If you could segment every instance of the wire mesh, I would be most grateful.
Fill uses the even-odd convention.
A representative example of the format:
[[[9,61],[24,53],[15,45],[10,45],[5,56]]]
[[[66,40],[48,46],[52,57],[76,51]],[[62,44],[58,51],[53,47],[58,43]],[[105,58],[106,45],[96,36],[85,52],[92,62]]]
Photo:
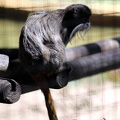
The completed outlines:
[[[86,44],[97,41],[102,40],[109,38],[120,37],[120,26],[115,24],[120,20],[120,10],[119,6],[120,2],[119,0],[78,0],[51,0],[53,1],[47,0],[20,0],[22,1],[14,0],[0,0],[0,28],[0,48],[18,48],[19,37],[20,31],[24,23],[26,18],[26,14],[38,10],[48,10],[64,8],[71,4],[75,4],[80,3],[88,5],[92,10],[94,16],[101,15],[100,19],[96,23],[92,25],[91,30],[87,34],[84,41],[77,40],[80,38],[76,35],[71,44],[68,44],[67,48],[68,47],[76,46]],[[120,70],[116,69],[111,71],[84,78],[70,82],[66,87],[59,90],[51,90],[56,108],[59,120],[120,120],[120,113],[119,115],[120,107]],[[47,112],[45,106],[44,102],[44,98],[40,90],[39,90],[21,95],[21,99],[16,103],[8,105],[0,103],[0,120],[24,120],[22,119],[29,120],[48,120]],[[105,17],[111,17],[107,22],[103,19],[108,19]]]

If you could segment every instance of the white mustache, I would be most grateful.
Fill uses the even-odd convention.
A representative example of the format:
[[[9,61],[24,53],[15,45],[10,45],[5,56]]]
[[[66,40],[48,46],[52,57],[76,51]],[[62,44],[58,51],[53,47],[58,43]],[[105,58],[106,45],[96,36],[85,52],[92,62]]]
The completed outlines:
[[[84,31],[83,37],[82,35],[81,37],[83,40],[84,35],[88,32],[91,26],[91,24],[92,23],[88,22],[86,23],[83,24],[83,23],[76,26],[73,30],[71,34],[69,39],[71,40],[73,36],[74,38],[75,33],[79,31]]]

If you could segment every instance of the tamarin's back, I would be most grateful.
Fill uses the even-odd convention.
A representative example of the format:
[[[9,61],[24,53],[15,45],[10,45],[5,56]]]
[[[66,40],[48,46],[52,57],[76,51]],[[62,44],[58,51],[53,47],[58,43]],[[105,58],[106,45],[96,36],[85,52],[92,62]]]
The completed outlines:
[[[60,9],[52,11],[45,11],[35,12],[29,15],[27,20],[24,26],[21,31],[20,39],[19,44],[19,54],[20,60],[22,64],[26,70],[31,76],[32,78],[36,83],[42,91],[45,97],[45,101],[48,112],[49,118],[51,120],[58,120],[56,113],[55,107],[53,102],[49,87],[47,82],[47,78],[51,75],[53,74],[57,74],[57,78],[61,78],[60,79],[64,78],[64,73],[68,77],[71,69],[65,62],[65,47],[77,31],[82,31],[87,30],[90,26],[89,19],[91,15],[91,11],[87,6],[80,4],[74,4],[64,9]]]
[[[35,69],[35,72],[42,72],[47,74],[52,71],[53,72],[57,72],[59,68],[65,60],[65,46],[62,40],[60,32],[61,28],[61,22],[56,20],[58,19],[54,16],[52,16],[56,13],[58,17],[60,13],[59,13],[52,11],[42,11],[40,12],[36,12],[30,15],[27,20],[21,32],[20,41],[20,59],[24,65],[25,65],[27,70],[30,70],[30,72],[34,72],[33,69]],[[59,11],[64,11],[62,10],[61,10]],[[32,71],[31,70],[32,68]]]

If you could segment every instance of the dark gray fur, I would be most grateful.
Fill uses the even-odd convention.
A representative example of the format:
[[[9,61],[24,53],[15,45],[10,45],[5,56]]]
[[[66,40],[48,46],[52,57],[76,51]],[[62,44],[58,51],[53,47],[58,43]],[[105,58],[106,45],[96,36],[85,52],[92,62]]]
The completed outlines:
[[[75,4],[75,5],[68,6],[67,8],[50,11],[40,11],[30,14],[21,32],[19,46],[20,52],[19,56],[22,63],[28,72],[28,73],[33,74],[39,73],[47,76],[48,75],[54,73],[58,73],[64,69],[70,69],[64,64],[65,60],[65,47],[69,41],[69,38],[72,31],[78,24],[83,23],[89,22],[89,19],[91,15],[91,11],[90,10],[87,6],[79,4]]]

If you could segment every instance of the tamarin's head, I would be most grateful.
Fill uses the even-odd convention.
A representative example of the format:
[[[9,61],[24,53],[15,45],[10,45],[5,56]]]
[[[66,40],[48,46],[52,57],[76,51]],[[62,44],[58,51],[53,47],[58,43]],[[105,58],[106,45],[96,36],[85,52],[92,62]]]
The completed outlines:
[[[79,4],[75,4],[68,6],[65,10],[65,15],[64,16],[62,25],[65,27],[75,27],[80,24],[83,23],[89,22],[90,17],[92,14],[91,10],[85,5]]]
[[[87,32],[90,27],[90,21],[89,21],[92,14],[91,10],[86,5],[78,4],[74,4],[72,5],[71,5],[65,8],[65,13],[62,21],[62,25],[63,27],[68,29],[71,33],[70,38],[74,36],[74,34],[78,31],[83,31],[86,30]]]

